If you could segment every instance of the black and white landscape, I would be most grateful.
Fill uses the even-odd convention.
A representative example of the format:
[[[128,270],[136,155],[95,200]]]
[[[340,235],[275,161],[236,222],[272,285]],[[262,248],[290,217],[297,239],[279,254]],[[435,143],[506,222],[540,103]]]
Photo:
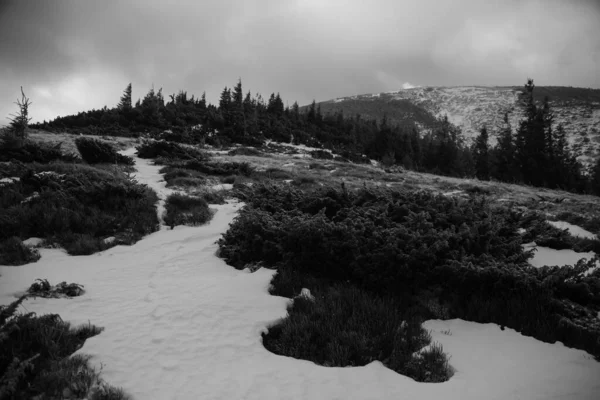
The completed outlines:
[[[513,399],[595,399],[600,391],[600,27],[600,6],[594,1],[448,2],[272,2],[267,0],[165,4],[153,1],[93,3],[69,1],[39,2],[25,0],[0,2],[0,37],[12,39],[0,41],[0,112],[8,119],[0,131],[0,399]]]

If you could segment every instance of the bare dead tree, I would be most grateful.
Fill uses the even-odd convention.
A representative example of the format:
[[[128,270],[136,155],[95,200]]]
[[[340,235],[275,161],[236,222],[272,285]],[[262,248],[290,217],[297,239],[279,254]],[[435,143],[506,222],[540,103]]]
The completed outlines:
[[[15,114],[11,114],[10,121],[9,130],[11,134],[15,141],[21,144],[24,143],[27,137],[27,130],[29,122],[31,119],[28,115],[29,106],[32,104],[29,99],[25,96],[22,86],[21,91],[22,97],[15,102],[19,108],[19,112]]]

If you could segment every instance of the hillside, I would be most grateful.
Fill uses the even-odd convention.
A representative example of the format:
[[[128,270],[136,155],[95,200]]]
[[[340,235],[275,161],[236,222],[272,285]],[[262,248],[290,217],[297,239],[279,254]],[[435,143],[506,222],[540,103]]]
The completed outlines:
[[[461,128],[467,138],[475,137],[482,126],[487,126],[493,137],[502,125],[504,113],[508,113],[510,121],[514,129],[521,117],[518,101],[522,87],[495,87],[468,86],[464,87],[420,87],[376,94],[366,94],[339,98],[319,103],[323,114],[341,112],[345,115],[359,114],[380,120],[386,114],[390,122],[405,125],[413,122],[425,128],[430,126],[435,117],[447,115],[450,122]],[[588,162],[597,156],[600,146],[600,90],[568,87],[536,87],[535,98],[541,102],[545,96],[549,97],[556,124],[563,124],[570,142],[577,154],[580,161]]]
[[[371,398],[467,399],[550,398],[590,399],[599,391],[600,273],[596,259],[585,263],[600,250],[600,206],[596,197],[510,184],[446,177],[321,158],[316,148],[269,141],[259,147],[230,146],[218,148],[142,139],[105,136],[98,140],[134,162],[121,170],[115,165],[88,164],[81,143],[97,137],[36,132],[29,137],[38,146],[79,153],[83,158],[45,164],[8,162],[0,163],[6,216],[24,227],[16,240],[38,256],[17,267],[0,264],[0,305],[14,304],[15,295],[30,294],[21,300],[26,312],[56,316],[57,324],[99,323],[98,327],[62,355],[82,362],[73,373],[66,362],[54,366],[62,380],[44,380],[45,374],[23,377],[20,388],[34,396],[99,399],[194,398],[300,399]],[[102,248],[77,256],[48,240],[59,229],[75,229],[77,224],[60,224],[61,208],[51,209],[48,196],[85,194],[77,183],[106,191],[109,174],[118,184],[148,187],[154,229],[135,243],[120,243],[117,232]],[[208,220],[168,223],[173,197],[199,200],[209,212]],[[25,289],[39,278],[53,283],[68,279],[82,290],[71,298],[47,298],[58,289]],[[6,368],[16,347],[29,358],[32,346],[14,346],[28,339],[15,328],[0,356]],[[39,204],[47,209],[37,226],[26,221]],[[43,186],[45,200],[20,201],[35,188]],[[98,194],[78,196],[79,201],[98,203]],[[45,220],[57,223],[52,231],[39,229]],[[127,211],[140,220],[141,213],[129,207]],[[109,187],[110,193],[136,193]],[[181,208],[181,217],[197,211]],[[18,314],[18,324],[24,324],[28,317]],[[100,240],[113,233],[95,232]],[[26,174],[23,168],[36,169],[36,175]],[[127,183],[116,179],[128,176]]]

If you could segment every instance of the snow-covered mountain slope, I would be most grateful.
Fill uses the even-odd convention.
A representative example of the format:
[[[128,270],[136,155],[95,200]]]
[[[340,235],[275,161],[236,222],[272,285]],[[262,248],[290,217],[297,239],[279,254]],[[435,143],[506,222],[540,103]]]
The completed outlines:
[[[92,356],[91,363],[108,383],[122,387],[134,400],[197,399],[317,400],[346,399],[502,400],[511,399],[596,399],[600,388],[600,364],[584,351],[568,348],[561,343],[545,343],[492,323],[482,324],[457,319],[425,321],[424,326],[451,357],[450,362],[456,373],[449,381],[441,383],[420,383],[386,368],[379,360],[362,367],[325,367],[306,361],[270,353],[262,344],[261,333],[286,315],[290,299],[269,295],[268,288],[275,271],[263,268],[253,272],[236,270],[217,257],[217,240],[228,228],[243,203],[230,202],[212,206],[216,213],[208,224],[197,227],[180,227],[155,232],[131,246],[119,246],[88,256],[70,256],[60,249],[41,249],[42,258],[37,262],[18,267],[0,266],[0,305],[9,304],[38,277],[57,282],[67,279],[85,286],[85,295],[69,299],[30,298],[22,304],[29,313],[59,313],[63,319],[74,324],[92,323],[105,328],[102,333],[87,340],[79,352]],[[150,185],[162,197],[167,194],[158,166],[147,160],[135,157],[138,181]]]
[[[475,137],[482,126],[486,126],[493,137],[503,125],[504,114],[508,113],[510,122],[515,130],[522,115],[518,100],[522,87],[498,87],[467,86],[463,87],[419,87],[376,94],[369,94],[345,97],[319,103],[323,113],[343,111],[346,116],[360,113],[368,117],[380,119],[385,113],[390,121],[402,124],[412,121],[418,125],[426,128],[430,125],[431,117],[439,117],[447,115],[450,122],[459,127],[467,138]],[[541,102],[545,96],[549,97],[556,124],[562,124],[569,137],[569,141],[582,161],[595,158],[600,150],[600,90],[594,89],[563,87],[535,87],[534,94],[537,100]]]

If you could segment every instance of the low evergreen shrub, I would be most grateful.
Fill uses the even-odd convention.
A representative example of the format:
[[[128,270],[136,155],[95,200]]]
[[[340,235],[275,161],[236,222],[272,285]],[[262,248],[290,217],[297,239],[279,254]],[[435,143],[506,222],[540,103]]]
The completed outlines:
[[[35,249],[25,245],[19,237],[13,236],[0,242],[0,265],[8,265],[17,266],[35,262],[39,260],[40,256],[39,252]]]
[[[321,365],[338,367],[355,366],[363,366],[375,360],[379,360],[397,372],[422,382],[442,382],[448,380],[452,373],[441,347],[434,344],[429,350],[423,348],[431,343],[431,338],[418,321],[407,317],[402,311],[404,307],[389,298],[381,298],[347,284],[337,284],[316,292],[314,301],[301,296],[294,298],[293,304],[288,308],[288,317],[279,324],[270,328],[267,334],[263,334],[263,343],[265,347],[276,354],[302,359],[310,360]]]
[[[119,154],[115,148],[110,144],[94,138],[79,137],[74,141],[80,153],[83,160],[89,164],[111,163],[113,164],[134,165],[134,160],[130,157]]]
[[[262,262],[266,267],[279,268],[283,264],[290,279],[274,280],[275,294],[294,291],[307,276],[329,283],[348,283],[381,296],[389,296],[407,304],[422,304],[425,296],[435,295],[431,302],[442,308],[447,317],[500,324],[547,342],[562,341],[568,346],[585,350],[596,357],[600,356],[600,334],[595,317],[600,309],[600,272],[584,274],[594,263],[572,267],[536,269],[527,263],[533,252],[522,249],[523,242],[542,239],[545,231],[538,230],[539,218],[525,215],[517,210],[489,205],[480,195],[464,199],[451,198],[422,191],[411,192],[371,189],[352,191],[323,188],[305,192],[290,186],[264,184],[237,189],[239,196],[246,204],[219,242],[221,256],[231,265],[238,268]],[[421,318],[436,314],[435,310],[421,311]],[[518,232],[522,226],[529,230],[524,239]]]
[[[62,142],[55,145],[44,144],[27,140],[24,144],[17,147],[13,146],[2,141],[0,141],[0,162],[15,161],[26,163],[40,163],[45,164],[56,161],[71,163],[82,161],[75,155],[63,152],[61,148]]]
[[[85,164],[72,164],[57,163],[48,165],[34,164],[24,166],[19,172],[18,181],[5,187],[0,192],[0,241],[14,236],[23,239],[31,237],[40,237],[63,246],[71,254],[90,254],[117,244],[130,244],[158,229],[158,218],[156,214],[157,194],[146,186],[139,184],[125,173],[116,169],[110,170],[96,168]],[[115,241],[110,244],[103,242],[106,237],[116,237]]]
[[[331,153],[327,151],[323,150],[314,150],[310,152],[311,157],[316,159],[333,160],[335,156]]]
[[[142,144],[136,147],[138,157],[148,159],[163,158],[173,160],[206,160],[209,158],[207,154],[197,149],[186,146],[173,142],[162,140],[154,141],[144,140]]]
[[[40,396],[44,398],[64,398],[65,394],[77,398],[85,398],[92,390],[94,386],[108,386],[88,364],[89,356],[81,355],[70,356],[82,347],[87,339],[101,333],[102,329],[90,324],[74,328],[69,323],[62,320],[58,314],[36,315],[32,313],[23,314],[16,311],[25,298],[24,296],[8,305],[0,307],[0,399],[22,399]],[[114,399],[127,399],[126,395],[121,391],[122,396]]]
[[[189,225],[193,226],[203,224],[209,221],[212,217],[212,213],[206,201],[202,198],[194,197],[179,193],[175,193],[168,196],[166,200],[164,222],[172,228],[177,225]]]

